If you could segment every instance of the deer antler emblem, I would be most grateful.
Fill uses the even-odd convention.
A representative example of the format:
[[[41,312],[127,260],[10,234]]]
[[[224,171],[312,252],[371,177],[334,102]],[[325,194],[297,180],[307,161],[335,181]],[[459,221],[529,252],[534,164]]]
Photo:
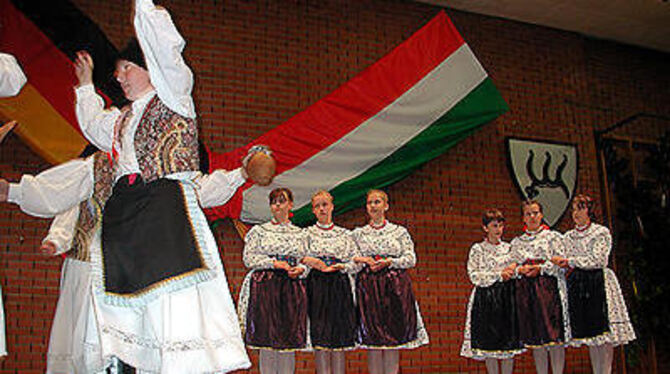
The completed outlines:
[[[549,170],[552,159],[550,152],[545,152],[545,159],[542,170],[542,177],[538,179],[533,169],[533,162],[535,155],[533,150],[529,150],[529,155],[526,164],[527,173],[531,180],[531,184],[524,188],[529,199],[535,198],[539,193],[538,188],[560,188],[565,195],[566,198],[569,198],[569,190],[563,179],[562,173],[568,162],[567,156],[563,153],[563,159],[556,169],[555,177],[552,180],[549,176]]]

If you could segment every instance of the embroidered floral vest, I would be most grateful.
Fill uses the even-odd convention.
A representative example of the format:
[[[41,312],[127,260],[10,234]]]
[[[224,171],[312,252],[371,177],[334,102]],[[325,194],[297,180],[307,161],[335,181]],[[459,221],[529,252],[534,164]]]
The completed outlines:
[[[195,119],[186,118],[168,108],[156,94],[148,103],[143,113],[134,137],[134,145],[137,159],[144,182],[150,182],[170,174],[178,172],[199,170],[198,140],[197,127]],[[131,116],[126,115],[128,108],[125,113],[119,117],[121,122],[119,125],[122,129]]]
[[[98,152],[94,156],[94,190],[91,198],[80,203],[79,216],[76,226],[71,250],[67,252],[67,256],[74,259],[87,262],[90,261],[90,246],[94,233],[100,227],[102,220],[102,212],[107,199],[111,196],[113,181],[113,171],[108,160],[106,153]]]

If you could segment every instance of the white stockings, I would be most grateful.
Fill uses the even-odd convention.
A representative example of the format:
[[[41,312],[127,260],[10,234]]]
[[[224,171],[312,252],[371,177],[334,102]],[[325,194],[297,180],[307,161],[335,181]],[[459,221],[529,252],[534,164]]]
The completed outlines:
[[[488,374],[512,374],[514,362],[512,358],[500,360],[492,358],[487,358],[485,361]]]
[[[316,370],[317,374],[345,374],[345,351],[325,351],[317,350],[315,353],[315,358]]]
[[[295,370],[295,356],[294,352],[283,352],[265,349],[261,349],[259,355],[259,366],[261,374],[292,374]]]
[[[564,369],[565,357],[565,348],[562,346],[554,346],[547,348],[537,348],[532,350],[536,368],[536,372],[539,374],[549,374],[549,356],[551,360],[552,374],[562,374]]]
[[[613,346],[610,344],[603,344],[605,345],[593,346],[589,346],[589,353],[591,361],[592,368],[594,374],[610,374],[612,370],[613,352]]]
[[[368,369],[370,374],[395,374],[399,373],[399,350],[368,350]]]

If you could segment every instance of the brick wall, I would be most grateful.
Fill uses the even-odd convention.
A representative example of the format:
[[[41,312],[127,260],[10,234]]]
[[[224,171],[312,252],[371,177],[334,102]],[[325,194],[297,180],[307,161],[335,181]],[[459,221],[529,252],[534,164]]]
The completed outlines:
[[[471,289],[464,267],[470,243],[480,240],[479,218],[482,208],[498,205],[508,216],[508,240],[521,230],[518,208],[519,195],[507,169],[504,138],[510,135],[577,143],[580,156],[578,189],[600,197],[600,187],[593,132],[641,111],[669,116],[670,59],[664,54],[535,26],[451,10],[447,12],[491,76],[510,106],[510,111],[390,189],[391,204],[390,219],[408,227],[414,237],[419,263],[412,272],[414,286],[431,339],[430,346],[402,353],[403,373],[485,372],[483,364],[459,357],[466,302]],[[186,57],[196,76],[195,99],[199,114],[202,138],[213,151],[229,150],[248,142],[312,104],[388,52],[436,14],[438,8],[419,3],[398,1],[241,1],[164,1],[188,43]],[[43,373],[48,334],[58,291],[60,260],[38,255],[37,248],[50,222],[28,217],[12,206],[0,206],[0,276],[5,302],[9,356],[0,366],[1,373]],[[115,45],[122,47],[132,32],[128,19],[129,3],[74,0],[108,35]],[[11,134],[0,148],[0,175],[14,181],[23,173],[34,173],[49,166]],[[242,243],[229,222],[216,229],[229,282],[236,297],[245,272],[241,259]],[[567,354],[567,372],[589,372],[587,351],[570,349]],[[337,223],[350,228],[365,222],[363,209],[336,218]],[[348,353],[348,372],[365,372],[365,353]],[[648,126],[626,130],[639,135],[665,131],[667,123],[655,122]],[[314,372],[312,355],[297,354],[298,373]],[[518,359],[516,372],[534,373],[530,354]],[[563,230],[570,225],[565,219],[558,226]]]

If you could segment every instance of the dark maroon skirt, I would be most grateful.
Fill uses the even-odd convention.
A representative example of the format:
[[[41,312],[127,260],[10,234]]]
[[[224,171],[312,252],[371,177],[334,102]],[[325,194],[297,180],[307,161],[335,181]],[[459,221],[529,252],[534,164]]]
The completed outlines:
[[[359,330],[361,344],[368,346],[387,347],[399,346],[415,340],[417,336],[417,319],[416,302],[409,274],[403,269],[392,269],[386,268],[377,272],[373,272],[366,266],[357,276],[356,283],[356,291],[360,321]]]
[[[603,334],[609,331],[609,322],[604,279],[604,273],[602,269],[587,270],[579,269],[573,269],[570,273],[567,279],[568,293],[568,306],[570,318],[572,337],[576,339],[582,339],[595,337]]]
[[[354,347],[356,343],[357,325],[356,313],[351,285],[347,274],[339,272],[326,273],[313,269],[307,278],[308,312],[310,323],[310,334],[312,345],[316,348],[339,349]]]
[[[534,278],[525,277],[518,280],[516,285],[517,311],[519,322],[519,335],[520,341],[523,345],[532,347],[565,342],[562,306],[558,289],[558,281],[556,277],[544,275],[540,275]]]
[[[267,348],[279,350],[303,349],[306,344],[307,314],[307,297],[305,281],[301,279],[291,279],[283,269],[256,270],[251,276],[250,293],[246,321],[245,344],[255,348]]]

